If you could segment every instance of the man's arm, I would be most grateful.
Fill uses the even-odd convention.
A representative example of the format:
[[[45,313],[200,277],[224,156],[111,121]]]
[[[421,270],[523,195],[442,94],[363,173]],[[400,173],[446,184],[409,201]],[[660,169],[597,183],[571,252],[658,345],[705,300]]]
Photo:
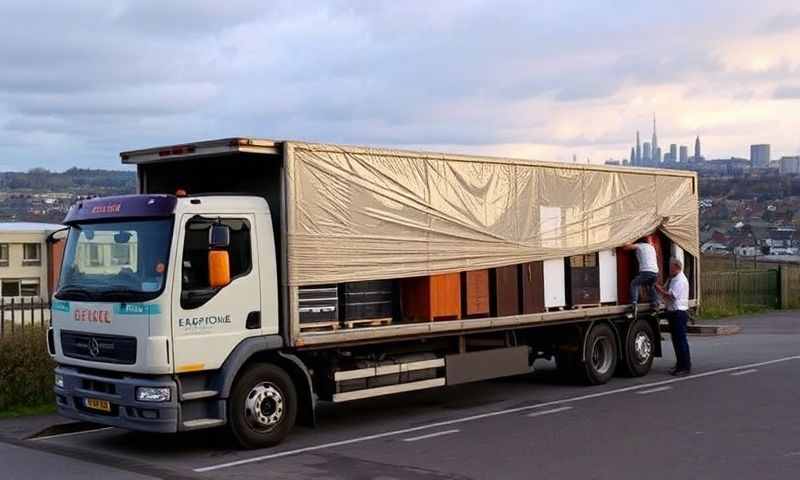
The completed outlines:
[[[637,249],[637,245],[634,243],[627,243],[629,244],[625,244],[622,248],[626,251],[634,251]]]
[[[660,283],[657,283],[655,286],[661,296],[671,301],[675,299],[675,296],[666,288]]]

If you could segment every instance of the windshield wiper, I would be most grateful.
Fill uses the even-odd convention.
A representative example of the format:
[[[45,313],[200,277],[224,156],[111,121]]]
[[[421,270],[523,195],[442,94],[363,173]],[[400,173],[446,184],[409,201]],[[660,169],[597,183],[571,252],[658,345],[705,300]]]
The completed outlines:
[[[93,293],[93,292],[83,288],[70,286],[60,288],[56,293],[54,297],[61,299],[71,299],[67,297],[79,297],[82,299],[90,299]]]
[[[111,288],[98,290],[94,292],[96,295],[104,297],[113,297],[123,299],[132,299],[136,300],[141,296],[142,292],[134,291],[129,288],[125,287],[126,288]]]

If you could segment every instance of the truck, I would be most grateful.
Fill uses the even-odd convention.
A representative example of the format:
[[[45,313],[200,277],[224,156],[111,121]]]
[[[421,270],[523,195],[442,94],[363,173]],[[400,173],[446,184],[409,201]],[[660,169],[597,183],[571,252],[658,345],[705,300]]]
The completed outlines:
[[[178,432],[225,426],[244,449],[277,445],[295,425],[315,425],[319,402],[345,402],[533,372],[536,360],[555,360],[561,372],[590,385],[604,384],[616,373],[642,377],[661,353],[658,317],[645,305],[631,315],[629,283],[636,270],[635,259],[619,247],[644,237],[656,245],[663,273],[671,257],[681,258],[691,286],[691,308],[699,306],[698,198],[696,174],[677,170],[623,168],[249,138],[231,138],[122,152],[122,163],[137,167],[137,194],[81,200],[70,208],[64,223],[69,227],[47,345],[56,363],[54,392],[59,415],[140,432]]]

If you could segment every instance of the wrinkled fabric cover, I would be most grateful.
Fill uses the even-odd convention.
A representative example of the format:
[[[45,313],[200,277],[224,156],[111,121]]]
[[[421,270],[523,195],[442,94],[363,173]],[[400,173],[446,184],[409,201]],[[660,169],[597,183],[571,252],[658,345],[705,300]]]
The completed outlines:
[[[289,283],[296,286],[313,284],[406,277],[500,266],[593,252],[628,243],[659,228],[675,242],[696,257],[698,250],[698,200],[692,173],[660,170],[619,169],[483,157],[461,156],[300,143],[290,143],[287,150],[288,200]]]

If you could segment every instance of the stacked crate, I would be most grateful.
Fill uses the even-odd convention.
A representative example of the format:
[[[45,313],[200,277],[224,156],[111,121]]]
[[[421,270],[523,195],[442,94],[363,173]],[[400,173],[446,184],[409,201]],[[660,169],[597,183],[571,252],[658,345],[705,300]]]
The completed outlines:
[[[337,285],[302,286],[298,290],[298,310],[301,330],[307,331],[322,330],[336,330],[339,325],[339,306],[338,289]]]
[[[349,282],[342,285],[341,292],[342,319],[345,326],[352,328],[358,326],[376,326],[390,324],[394,315],[395,285],[393,280],[370,280],[372,281]]]

